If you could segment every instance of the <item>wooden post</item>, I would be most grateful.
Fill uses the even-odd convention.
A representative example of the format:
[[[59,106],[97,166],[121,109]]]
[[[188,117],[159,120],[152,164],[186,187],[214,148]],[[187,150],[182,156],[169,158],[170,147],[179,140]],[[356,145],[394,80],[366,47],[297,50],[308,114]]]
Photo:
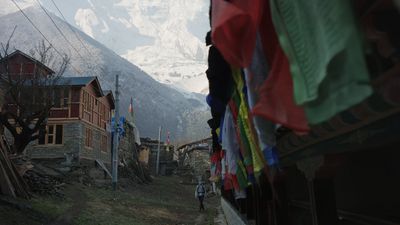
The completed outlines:
[[[252,185],[253,189],[253,193],[254,199],[253,203],[254,213],[255,224],[258,225],[260,225],[259,220],[260,222],[260,214],[261,209],[260,208],[260,193],[259,188],[257,184],[254,184]]]
[[[117,188],[118,172],[118,166],[119,162],[118,158],[119,150],[119,132],[122,125],[123,124],[118,124],[120,123],[119,112],[119,76],[117,73],[116,77],[115,90],[116,99],[115,97],[115,107],[114,128],[113,144],[112,155],[112,187],[115,192]]]
[[[272,217],[269,207],[269,205],[272,201],[272,196],[271,187],[269,182],[265,174],[262,174],[259,178],[259,183],[258,187],[259,191],[258,210],[257,224],[264,225],[272,225],[272,223],[270,223],[271,215]]]
[[[245,214],[247,213],[246,204],[246,199],[239,199],[237,200],[239,207],[239,211],[241,214]]]
[[[252,184],[251,186],[247,187],[246,193],[247,193],[246,203],[247,215],[247,219],[250,220],[255,219],[255,215],[254,210],[255,212],[254,203],[254,192]]]
[[[158,143],[157,153],[156,164],[156,174],[158,177],[159,173],[159,169],[160,153],[161,137],[162,128],[163,127],[159,126],[159,130]]]
[[[275,189],[277,199],[274,203],[275,219],[277,224],[282,225],[288,225],[289,223],[289,211],[287,195],[286,188],[286,184],[283,176],[277,176],[273,184]]]
[[[334,184],[333,179],[329,178],[315,178],[313,182],[313,187],[315,203],[314,210],[315,208],[316,219],[318,225],[323,225],[327,224],[332,225],[338,225],[338,218],[336,206],[336,200],[335,195]]]
[[[326,160],[324,156],[319,156],[312,158],[308,158],[302,161],[297,163],[297,167],[304,173],[308,181],[309,200],[311,208],[312,222],[313,225],[338,225],[338,218],[336,206],[336,200],[334,187],[334,183],[332,173],[328,176],[318,177],[317,174],[324,166],[326,164]]]

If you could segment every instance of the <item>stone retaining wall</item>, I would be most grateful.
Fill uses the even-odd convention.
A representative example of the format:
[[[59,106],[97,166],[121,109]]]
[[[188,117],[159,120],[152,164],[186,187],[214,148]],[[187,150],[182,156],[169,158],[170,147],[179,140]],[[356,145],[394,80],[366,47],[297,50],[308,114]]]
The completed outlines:
[[[225,216],[226,221],[228,225],[247,225],[248,223],[243,219],[238,211],[231,206],[229,202],[228,202],[223,198],[221,198],[221,206]]]

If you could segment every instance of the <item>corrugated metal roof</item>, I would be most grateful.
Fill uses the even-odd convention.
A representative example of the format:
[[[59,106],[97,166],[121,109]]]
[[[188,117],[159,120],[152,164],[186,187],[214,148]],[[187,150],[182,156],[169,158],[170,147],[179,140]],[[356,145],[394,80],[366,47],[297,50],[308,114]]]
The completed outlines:
[[[79,86],[84,86],[90,83],[91,82],[97,78],[93,76],[89,76],[87,77],[60,77],[58,81],[57,80],[57,85],[62,85]]]

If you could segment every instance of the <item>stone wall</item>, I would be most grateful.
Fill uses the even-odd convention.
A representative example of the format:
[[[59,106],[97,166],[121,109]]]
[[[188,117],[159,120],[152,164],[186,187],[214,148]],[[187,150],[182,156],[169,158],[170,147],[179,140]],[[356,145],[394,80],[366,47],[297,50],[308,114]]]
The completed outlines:
[[[111,164],[111,143],[110,134],[108,134],[107,152],[101,151],[101,135],[105,132],[101,130],[81,121],[73,121],[75,122],[62,123],[58,122],[57,124],[63,124],[63,145],[38,145],[38,140],[33,141],[27,146],[25,154],[27,156],[34,159],[37,158],[66,158],[66,154],[76,160],[83,158],[92,160],[99,159],[107,164]],[[86,126],[90,126],[93,132],[93,148],[89,149],[90,148],[85,147],[85,130]],[[11,134],[5,129],[5,134],[10,144],[14,142]]]
[[[73,156],[78,158],[81,147],[81,143],[83,142],[82,127],[81,121],[74,122],[68,123],[63,124],[63,145],[38,145],[37,140],[28,145],[26,152],[26,155],[32,158],[65,158],[65,154],[75,155]]]
[[[119,147],[119,156],[120,158],[124,157],[126,159],[124,160],[130,159],[134,156],[138,158],[137,152],[135,152],[139,150],[136,147],[135,140],[135,136],[133,130],[133,125],[132,127],[129,123],[125,123],[124,126],[125,134],[124,136],[120,138]]]
[[[248,224],[246,221],[236,209],[230,205],[230,203],[223,198],[221,198],[221,205],[223,212],[225,216],[226,222],[229,225],[244,225]]]
[[[80,158],[91,159],[96,160],[94,159],[99,159],[105,163],[111,163],[111,143],[110,134],[108,134],[107,151],[101,151],[101,135],[104,134],[104,131],[97,129],[92,126],[85,123],[83,123],[81,128],[82,136],[81,134],[82,140],[80,143],[81,149],[82,149],[80,153]],[[85,146],[85,130],[88,125],[92,130],[93,140],[93,147],[89,148]]]
[[[204,180],[208,179],[209,174],[208,173],[208,172],[210,168],[210,159],[209,152],[204,150],[194,150],[188,154],[188,158],[185,162],[186,165],[190,165],[194,172],[194,178],[192,179],[200,179]]]
[[[63,124],[63,145],[37,145],[37,141],[36,141],[28,146],[26,151],[26,155],[32,158],[66,158],[67,154],[70,158],[72,154],[76,160],[87,159],[92,160],[99,159],[106,164],[111,164],[111,136],[108,134],[107,152],[101,151],[101,136],[105,132],[83,121],[79,120],[79,121],[68,122]],[[150,170],[153,175],[156,171],[156,163],[158,143],[158,140],[145,141],[142,142],[142,147],[146,149],[142,154],[142,161],[147,162]],[[130,158],[133,154],[135,143],[134,133],[128,127],[126,130],[126,136],[122,138],[119,146],[120,154]],[[160,151],[160,171],[161,169],[161,163],[168,167],[170,162],[173,161],[173,154],[174,150],[172,144],[168,149],[165,143],[161,142]],[[92,129],[93,141],[93,147],[89,148],[85,146],[85,130],[88,125]],[[9,140],[12,140],[9,134]]]

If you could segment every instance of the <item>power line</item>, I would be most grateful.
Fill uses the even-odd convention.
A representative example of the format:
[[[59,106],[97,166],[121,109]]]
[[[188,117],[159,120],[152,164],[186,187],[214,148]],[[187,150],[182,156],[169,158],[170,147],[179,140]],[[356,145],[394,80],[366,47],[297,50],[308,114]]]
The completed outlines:
[[[67,38],[60,28],[57,25],[53,19],[47,11],[39,1],[40,0],[36,0],[39,5],[45,13],[50,19],[51,21],[60,33],[62,36],[66,41],[77,53],[83,60],[85,60],[79,52],[72,44]]]
[[[33,22],[25,13],[19,6],[15,1],[16,0],[11,0],[14,4],[19,10],[23,15],[30,23],[41,35],[55,51],[59,56],[63,58],[64,57],[62,53],[56,48],[55,47],[47,38]],[[77,69],[71,64],[70,64],[73,69],[78,73],[81,74],[81,72]]]
[[[87,46],[82,40],[76,31],[72,26],[67,20],[64,15],[61,11],[59,7],[57,5],[54,0],[51,0],[54,6],[57,10],[66,24],[67,24],[69,28],[74,34],[76,38],[89,54],[92,60],[93,59],[95,58],[91,51],[89,50]],[[93,73],[92,65],[88,64],[87,63],[88,70],[89,68],[90,73]]]
[[[55,0],[51,0],[51,1],[57,10],[60,14],[63,19],[67,24],[71,30],[75,35],[76,37],[84,48],[86,49],[89,54],[93,57],[93,55],[86,46],[83,42],[79,36],[69,23],[67,21],[63,14],[59,8],[54,1]]]

